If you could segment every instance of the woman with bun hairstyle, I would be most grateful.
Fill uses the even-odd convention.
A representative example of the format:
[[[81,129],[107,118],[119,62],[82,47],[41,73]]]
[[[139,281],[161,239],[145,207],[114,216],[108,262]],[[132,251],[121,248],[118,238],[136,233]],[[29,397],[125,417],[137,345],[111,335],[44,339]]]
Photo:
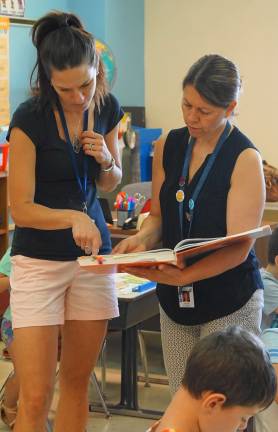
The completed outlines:
[[[118,316],[117,299],[113,277],[95,275],[82,270],[76,260],[80,255],[111,252],[110,236],[97,197],[96,190],[112,191],[120,181],[122,176],[118,147],[118,125],[123,114],[117,100],[107,90],[103,64],[97,52],[93,36],[85,30],[78,18],[72,14],[54,11],[44,16],[35,23],[32,30],[32,39],[37,51],[37,61],[31,77],[33,96],[19,106],[13,115],[8,134],[10,145],[10,193],[11,213],[16,225],[11,252],[12,269],[11,276],[11,305],[14,333],[16,368],[20,383],[19,407],[14,430],[18,432],[41,432],[45,430],[45,425],[52,398],[56,369],[59,329],[62,325],[62,349],[60,367],[60,395],[54,428],[55,432],[85,432],[88,408],[87,393],[89,378],[97,360],[107,328],[108,319]]]
[[[218,54],[207,54],[198,59],[189,69],[183,80],[181,106],[185,126],[170,131],[167,136],[157,141],[153,159],[152,202],[151,211],[137,234],[116,245],[115,252],[121,253],[152,249],[161,240],[163,247],[173,249],[179,241],[189,238],[210,238],[231,235],[258,227],[261,222],[265,199],[265,188],[260,154],[251,141],[232,121],[239,97],[241,82],[238,67],[230,60]],[[263,301],[263,286],[252,241],[248,241],[188,259],[183,268],[163,264],[157,268],[139,268],[125,269],[131,273],[157,282],[157,292],[160,305],[161,333],[164,358],[172,395],[180,387],[186,361],[192,349],[199,340],[209,334],[237,324],[254,333],[259,335]]]

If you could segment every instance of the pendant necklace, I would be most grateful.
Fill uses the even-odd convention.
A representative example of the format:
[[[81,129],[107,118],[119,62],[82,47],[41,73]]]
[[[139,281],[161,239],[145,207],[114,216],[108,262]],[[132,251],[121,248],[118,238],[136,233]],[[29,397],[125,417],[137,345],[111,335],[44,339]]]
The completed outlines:
[[[81,119],[80,121],[80,118],[76,127],[75,126],[75,131],[71,140],[72,148],[73,146],[73,150],[77,155],[80,151],[82,146],[80,142],[79,135],[79,128]]]

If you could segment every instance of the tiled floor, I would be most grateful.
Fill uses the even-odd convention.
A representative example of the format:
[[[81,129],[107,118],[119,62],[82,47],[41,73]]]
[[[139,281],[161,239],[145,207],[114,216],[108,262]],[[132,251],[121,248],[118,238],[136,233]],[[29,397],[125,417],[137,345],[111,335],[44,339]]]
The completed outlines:
[[[108,419],[101,413],[94,412],[89,414],[89,419],[87,432],[144,432],[154,420],[122,416],[114,414]],[[119,361],[119,343],[117,336],[113,336],[113,340],[109,341],[107,353],[107,383],[105,391],[107,402],[115,403],[119,402],[120,386]],[[138,387],[138,395],[140,408],[162,411],[164,411],[169,402],[170,397],[167,385],[161,384],[153,384],[149,387],[145,387],[143,382],[139,382]],[[149,371],[153,377],[163,378],[163,364],[158,342],[148,349]],[[0,384],[1,386],[11,370],[11,363],[4,360],[0,360]],[[98,398],[94,388],[90,388],[90,400],[94,402],[94,406],[98,402]],[[58,384],[50,414],[50,418],[54,417],[58,391]],[[9,430],[0,420],[0,432]],[[96,368],[97,377],[100,377],[100,368]],[[139,363],[139,370],[141,369]]]

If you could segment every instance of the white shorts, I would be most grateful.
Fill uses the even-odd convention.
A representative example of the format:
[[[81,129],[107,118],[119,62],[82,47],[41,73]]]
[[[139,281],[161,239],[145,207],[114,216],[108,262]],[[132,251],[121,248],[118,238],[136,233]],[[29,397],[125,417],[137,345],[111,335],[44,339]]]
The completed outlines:
[[[98,275],[82,269],[76,261],[54,261],[37,259],[16,255],[11,258],[12,268],[10,279],[11,287],[11,307],[13,328],[27,327],[31,326],[62,325],[67,320],[100,320],[109,319],[119,316],[118,304],[114,279],[114,275]]]

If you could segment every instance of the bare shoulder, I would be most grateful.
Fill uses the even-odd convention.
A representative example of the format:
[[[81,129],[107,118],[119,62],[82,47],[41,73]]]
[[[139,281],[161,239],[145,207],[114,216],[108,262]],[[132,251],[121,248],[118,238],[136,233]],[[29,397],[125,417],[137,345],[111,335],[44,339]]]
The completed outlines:
[[[233,173],[232,178],[245,176],[247,175],[251,177],[255,176],[259,174],[263,175],[262,160],[260,153],[256,150],[252,148],[248,148],[241,153],[238,158],[235,165]]]
[[[244,150],[243,150],[239,156],[237,160],[236,165],[253,164],[257,165],[255,164],[261,165],[262,163],[262,159],[260,154],[256,149],[252,148],[248,148]]]
[[[25,147],[25,148],[29,146],[30,148],[34,148],[35,146],[31,139],[28,136],[23,130],[17,127],[13,127],[15,128],[12,128],[9,141],[11,146],[14,147],[15,145],[18,147]]]
[[[166,141],[167,135],[163,134],[158,139],[153,142],[154,146],[155,152],[159,153],[163,153],[164,146]]]

